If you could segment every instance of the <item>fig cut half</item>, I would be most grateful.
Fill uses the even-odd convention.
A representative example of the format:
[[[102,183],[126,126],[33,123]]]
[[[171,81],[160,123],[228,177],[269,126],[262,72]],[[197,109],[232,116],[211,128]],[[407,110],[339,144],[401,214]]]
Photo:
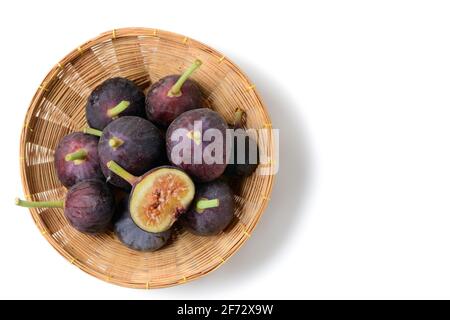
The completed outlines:
[[[132,219],[138,227],[145,231],[155,233],[163,232],[169,229],[182,214],[186,212],[194,197],[195,193],[195,185],[189,176],[183,171],[177,168],[166,166],[155,168],[140,177],[136,177],[127,172],[114,161],[108,161],[107,167],[132,185],[132,189],[129,200],[129,210]]]

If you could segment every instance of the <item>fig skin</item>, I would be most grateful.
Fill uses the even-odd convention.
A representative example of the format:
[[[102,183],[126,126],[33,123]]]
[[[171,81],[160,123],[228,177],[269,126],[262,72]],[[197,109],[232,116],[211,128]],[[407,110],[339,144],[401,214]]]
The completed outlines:
[[[182,114],[174,120],[167,130],[166,135],[166,148],[167,156],[172,164],[179,167],[185,171],[197,182],[206,182],[214,180],[221,176],[224,172],[227,166],[226,149],[226,132],[228,126],[223,118],[216,112],[207,108],[201,108],[188,111]],[[201,143],[202,160],[202,164],[195,164],[194,161],[194,140],[190,141],[191,156],[190,163],[180,162],[182,163],[177,164],[178,161],[172,157],[172,150],[180,142],[181,138],[177,141],[172,141],[171,137],[179,128],[191,133],[194,129],[194,122],[200,121],[202,125],[202,136],[198,138]],[[215,163],[207,164],[203,157],[205,148],[213,141],[203,141],[203,134],[209,129],[216,129],[220,131],[223,139],[223,147],[222,151],[223,157],[221,160],[222,163]]]
[[[137,226],[132,219],[129,210],[128,198],[127,197],[121,200],[116,211],[114,226],[114,231],[120,241],[129,248],[138,251],[155,251],[163,247],[168,242],[171,237],[172,229],[158,233],[152,233],[144,231]]]
[[[127,171],[136,176],[140,176],[159,164],[161,156],[164,152],[164,144],[163,137],[160,131],[157,127],[147,120],[139,117],[125,116],[113,121],[104,129],[98,145],[101,169],[104,175],[112,185],[128,190],[131,188],[128,182],[118,176],[107,168],[106,163],[111,160],[115,161]],[[123,141],[123,144],[116,148],[110,147],[109,140],[114,137]]]
[[[220,180],[215,180],[215,181],[197,185],[196,188],[197,192],[194,200],[191,205],[190,209],[184,214],[179,219],[180,224],[193,234],[203,236],[210,236],[219,234],[222,231],[230,224],[234,216],[234,202],[232,190],[226,183]],[[214,199],[219,199],[219,205],[216,207],[209,208],[199,212],[196,207],[197,202],[203,199],[209,200]]]
[[[243,128],[243,118],[246,112],[238,107],[235,112],[233,139],[233,162],[228,164],[225,174],[229,176],[247,177],[251,175],[257,168],[259,163],[259,151],[257,143],[253,137],[248,134]],[[256,151],[256,163],[252,163],[250,155],[250,151],[254,150]],[[244,150],[238,147],[238,141],[242,141],[244,138]],[[244,163],[238,163],[238,160],[242,160],[242,155],[238,153],[241,152],[244,151]]]
[[[86,107],[86,115],[87,121],[90,127],[100,130],[102,130],[117,117],[130,116],[134,116],[145,117],[145,95],[134,82],[125,78],[118,77],[107,80],[95,88],[88,99]],[[128,107],[113,118],[107,114],[108,110],[113,108],[123,101],[127,101],[130,103]]]
[[[201,108],[202,104],[202,95],[198,86],[194,81],[189,79],[185,81],[181,89],[182,94],[179,96],[168,96],[168,93],[180,77],[179,75],[169,75],[152,84],[148,92],[147,92],[145,104],[147,118],[151,121],[166,127],[177,117],[181,114],[192,109]]]
[[[84,134],[80,132],[75,132],[66,136],[61,140],[56,149],[54,163],[57,176],[61,183],[66,187],[70,187],[79,182],[89,179],[95,179],[104,180],[104,178],[100,165],[97,148],[99,139],[95,136]],[[81,149],[87,152],[85,159],[80,162],[74,161],[66,161],[65,156]]]
[[[85,180],[73,186],[68,191],[64,206],[64,213],[68,221],[74,228],[83,233],[94,234],[106,231],[109,226],[114,214],[115,202],[113,195],[106,183],[98,180]]]
[[[241,133],[235,133],[233,148],[234,162],[229,164],[226,169],[225,174],[232,176],[247,177],[253,174],[253,172],[257,169],[259,161],[259,151],[256,143],[253,138],[248,135]],[[238,163],[239,158],[238,155],[239,154],[237,146],[238,140],[237,136],[244,135],[245,142],[245,146],[244,150],[245,152],[244,159],[244,163]],[[249,154],[251,149],[249,145],[254,144],[256,147],[256,152],[258,152],[257,159],[257,163],[251,163]]]

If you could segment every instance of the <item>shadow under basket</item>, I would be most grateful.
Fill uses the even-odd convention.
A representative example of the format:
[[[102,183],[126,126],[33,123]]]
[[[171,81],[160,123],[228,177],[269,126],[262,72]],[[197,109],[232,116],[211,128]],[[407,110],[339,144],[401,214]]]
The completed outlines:
[[[106,32],[76,48],[52,68],[39,87],[27,112],[21,138],[20,154],[21,174],[25,197],[29,200],[39,201],[61,199],[65,196],[66,190],[58,180],[54,168],[54,150],[62,137],[86,126],[85,107],[88,96],[95,87],[109,78],[119,76],[132,80],[144,90],[161,77],[171,74],[179,74],[197,58],[203,61],[203,66],[191,77],[200,84],[207,106],[217,111],[231,124],[236,107],[242,108],[246,113],[246,127],[258,129],[271,128],[270,117],[254,86],[237,66],[217,51],[188,37],[156,29],[138,28],[125,28]],[[62,209],[30,209],[32,217],[39,229],[52,246],[72,264],[98,278],[121,286],[146,289],[172,286],[194,280],[216,269],[228,259],[250,236],[269,201],[274,179],[272,164],[270,160],[267,165],[260,164],[258,170],[265,169],[265,174],[254,173],[251,177],[242,180],[235,189],[235,218],[231,225],[218,236],[202,237],[192,235],[180,228],[176,228],[173,238],[167,246],[157,252],[139,252],[129,249],[119,242],[112,231],[96,236],[85,235],[73,229],[66,220]],[[258,139],[259,146],[269,159],[273,159],[274,142],[270,129],[264,139]]]

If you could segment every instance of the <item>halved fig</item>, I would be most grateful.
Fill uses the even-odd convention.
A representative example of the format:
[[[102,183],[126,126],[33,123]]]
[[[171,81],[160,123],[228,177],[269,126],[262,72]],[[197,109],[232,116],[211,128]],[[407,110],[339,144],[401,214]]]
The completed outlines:
[[[155,168],[140,177],[136,177],[125,170],[114,161],[110,161],[106,164],[109,169],[132,185],[132,189],[129,200],[129,209],[131,217],[137,226],[145,231],[156,233],[168,230],[182,214],[186,212],[194,197],[195,193],[195,185],[189,176],[183,171],[177,168],[167,166]]]

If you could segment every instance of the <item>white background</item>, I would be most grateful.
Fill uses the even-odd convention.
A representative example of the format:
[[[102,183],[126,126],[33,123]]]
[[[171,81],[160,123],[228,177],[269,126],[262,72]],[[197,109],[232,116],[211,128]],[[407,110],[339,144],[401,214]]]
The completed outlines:
[[[450,32],[450,3],[444,1],[130,1],[29,1],[0,1],[1,48],[0,52],[1,132],[0,298],[135,298],[139,299],[266,298],[450,298]],[[252,236],[240,251],[214,273],[186,285],[160,290],[131,290],[107,284],[84,273],[61,257],[38,232],[27,210],[13,206],[13,199],[22,192],[19,174],[19,137],[26,110],[36,89],[50,68],[72,49],[103,31],[126,26],[146,26],[178,32],[206,43],[222,52],[241,67],[256,85],[272,115],[274,126],[281,128],[281,165],[270,205]]]

